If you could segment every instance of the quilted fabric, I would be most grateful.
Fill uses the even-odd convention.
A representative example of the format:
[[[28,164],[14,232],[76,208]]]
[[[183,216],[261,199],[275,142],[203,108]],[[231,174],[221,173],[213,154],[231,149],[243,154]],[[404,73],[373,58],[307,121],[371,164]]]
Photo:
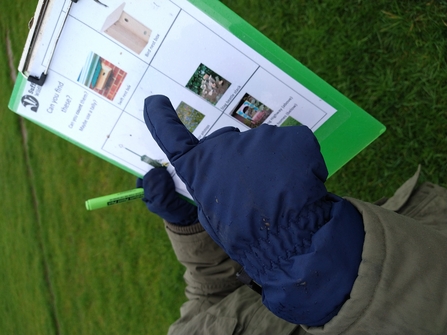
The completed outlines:
[[[197,208],[193,205],[177,196],[175,192],[175,185],[173,179],[165,167],[152,168],[142,179],[138,178],[136,182],[136,188],[144,188],[144,196],[142,200],[150,211],[158,215],[165,220],[175,225],[184,226],[190,225],[198,222],[197,212]]]
[[[178,118],[168,98],[163,96],[151,96],[145,100],[144,118],[148,129],[166,155],[198,205],[199,220],[210,235],[227,253],[230,257],[241,264],[252,278],[263,287],[263,303],[276,315],[290,322],[312,326],[324,324],[333,317],[347,298],[356,276],[360,262],[364,235],[362,220],[355,208],[346,201],[327,192],[324,183],[327,177],[327,170],[316,139],[311,130],[304,126],[278,128],[274,126],[262,125],[257,128],[243,132],[233,127],[222,128],[199,141],[186,129]]]

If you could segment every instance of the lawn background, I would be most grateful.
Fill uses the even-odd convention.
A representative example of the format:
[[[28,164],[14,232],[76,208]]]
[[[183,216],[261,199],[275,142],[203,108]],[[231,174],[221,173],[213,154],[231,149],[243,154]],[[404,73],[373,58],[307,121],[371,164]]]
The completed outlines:
[[[84,202],[88,198],[134,188],[134,177],[23,119],[8,110],[7,105],[13,86],[7,49],[13,52],[13,68],[17,66],[27,33],[27,24],[34,11],[37,1],[16,0],[2,3],[0,11],[0,153],[0,190],[2,197],[0,210],[0,334],[163,334],[178,315],[178,309],[184,299],[181,267],[176,261],[159,219],[148,212],[142,203],[136,202],[91,212],[85,211]],[[305,65],[387,126],[387,132],[345,166],[327,182],[329,190],[337,194],[357,197],[371,201],[390,194],[422,164],[422,179],[446,185],[447,168],[447,52],[447,1],[360,1],[332,0],[310,1],[224,0],[223,2]]]

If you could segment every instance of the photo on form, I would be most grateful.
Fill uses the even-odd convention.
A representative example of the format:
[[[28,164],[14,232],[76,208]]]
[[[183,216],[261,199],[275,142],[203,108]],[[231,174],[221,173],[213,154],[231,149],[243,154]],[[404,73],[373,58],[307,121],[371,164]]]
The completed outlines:
[[[282,127],[291,126],[298,126],[302,125],[299,121],[294,118],[290,116],[289,116],[283,121],[280,126]]]
[[[231,83],[225,79],[219,74],[215,72],[209,68],[205,65],[201,63],[196,70],[186,85],[186,87],[212,104],[216,105],[217,103],[228,89],[230,87]]]
[[[96,54],[97,53],[90,52],[86,59],[85,63],[78,77],[77,81],[85,86],[110,100],[114,99],[125,78],[127,73],[110,62]]]
[[[235,109],[230,113],[230,115],[245,125],[250,128],[255,128],[262,124],[271,114],[274,111],[248,93],[247,92],[239,102]]]
[[[194,131],[200,123],[204,118],[204,114],[203,114],[195,109],[184,102],[181,102],[178,107],[177,106],[176,112],[179,118],[188,130],[192,133],[194,132]]]
[[[139,55],[149,42],[152,30],[125,11],[124,12],[125,3],[123,3],[118,7],[107,17],[101,30],[104,33]]]

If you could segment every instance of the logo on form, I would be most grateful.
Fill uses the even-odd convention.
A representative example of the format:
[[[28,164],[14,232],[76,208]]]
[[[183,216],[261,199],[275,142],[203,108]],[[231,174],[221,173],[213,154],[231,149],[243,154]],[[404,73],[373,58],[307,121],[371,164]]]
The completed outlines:
[[[39,103],[37,99],[33,96],[29,95],[24,95],[21,99],[22,105],[26,107],[29,107],[33,112],[37,112],[37,111],[39,107]]]

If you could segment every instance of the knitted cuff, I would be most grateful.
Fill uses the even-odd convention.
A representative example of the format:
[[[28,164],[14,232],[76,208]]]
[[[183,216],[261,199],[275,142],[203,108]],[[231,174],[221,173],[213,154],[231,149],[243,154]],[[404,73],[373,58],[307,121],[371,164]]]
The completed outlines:
[[[176,225],[168,222],[165,220],[163,220],[165,224],[167,229],[174,233],[181,235],[190,235],[199,233],[204,231],[205,230],[200,223],[200,222],[195,223],[191,225],[183,226]]]

